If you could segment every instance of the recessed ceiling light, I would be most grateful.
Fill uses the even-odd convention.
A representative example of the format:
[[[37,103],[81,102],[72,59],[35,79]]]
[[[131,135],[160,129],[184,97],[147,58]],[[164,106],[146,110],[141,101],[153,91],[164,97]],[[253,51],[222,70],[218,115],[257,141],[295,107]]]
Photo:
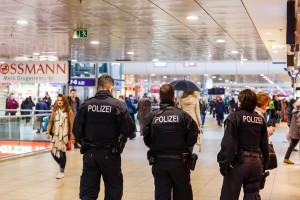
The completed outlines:
[[[156,75],[155,74],[151,74],[152,77]]]
[[[205,74],[203,75],[207,77],[208,75],[209,74]]]
[[[238,54],[239,52],[235,50],[231,51],[232,54]]]
[[[78,60],[75,59],[71,60],[71,62],[78,62],[76,61]]]
[[[246,60],[248,59],[245,58],[241,59],[241,61],[248,61]]]
[[[18,19],[17,24],[23,25],[28,24],[28,21],[23,20],[19,20]]]
[[[154,59],[151,61],[156,62],[160,61],[158,60],[160,59]]]
[[[264,34],[268,35],[272,35],[272,32],[267,32]]]
[[[94,44],[99,44],[99,41],[92,41],[89,43]]]
[[[33,54],[33,55],[38,56],[41,54],[37,52],[36,52],[34,53]]]
[[[191,20],[195,20],[200,18],[196,16],[195,16],[187,16],[186,19]]]
[[[223,39],[219,39],[215,41],[218,43],[225,43],[225,40]]]
[[[213,79],[217,78],[215,77],[217,76],[212,76]]]
[[[130,52],[132,51],[126,53],[129,55],[133,55],[134,53],[135,52]]]
[[[168,77],[167,76],[163,76],[164,79]]]

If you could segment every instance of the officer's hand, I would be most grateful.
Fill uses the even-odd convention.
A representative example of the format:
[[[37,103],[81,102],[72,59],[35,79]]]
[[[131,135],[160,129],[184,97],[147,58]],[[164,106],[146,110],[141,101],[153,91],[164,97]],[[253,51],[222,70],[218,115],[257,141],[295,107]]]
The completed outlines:
[[[223,176],[227,176],[231,168],[229,165],[220,165],[220,172]]]
[[[46,134],[47,141],[48,140],[50,139],[50,134]]]

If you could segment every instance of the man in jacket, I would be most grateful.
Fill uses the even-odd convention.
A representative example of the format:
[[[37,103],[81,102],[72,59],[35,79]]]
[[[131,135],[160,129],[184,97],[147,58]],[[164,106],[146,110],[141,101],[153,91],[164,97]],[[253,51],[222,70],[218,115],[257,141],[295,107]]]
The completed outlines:
[[[70,96],[68,96],[68,101],[71,107],[74,114],[75,117],[78,111],[78,109],[80,105],[80,101],[78,97],[77,98],[76,88],[75,90],[74,88],[70,90]],[[76,148],[80,148],[79,142],[75,139],[75,142],[74,147]]]
[[[236,112],[229,114],[224,123],[224,136],[221,143],[221,149],[217,156],[217,160],[219,164],[221,174],[224,176],[220,200],[238,200],[242,184],[244,189],[244,200],[256,200],[261,199],[259,194],[260,186],[260,182],[263,177],[263,169],[265,168],[269,158],[268,143],[268,138],[267,127],[263,117],[254,112],[257,102],[257,97],[255,93],[249,89],[245,89],[239,93],[238,100],[240,105]]]
[[[98,90],[95,96],[89,99],[80,106],[74,122],[73,132],[77,140],[81,142],[83,157],[83,167],[80,184],[80,199],[83,200],[97,199],[100,188],[100,180],[102,175],[103,177],[105,188],[105,195],[104,199],[115,200],[119,200],[122,198],[123,190],[123,177],[121,169],[121,158],[120,154],[123,150],[119,148],[119,140],[123,134],[126,140],[135,129],[135,125],[123,103],[113,97],[112,94],[114,86],[114,80],[109,76],[105,75],[98,78]]]
[[[146,119],[146,124],[143,131],[144,135],[144,142],[146,146],[150,148],[149,155],[149,163],[153,164],[152,173],[154,177],[155,187],[155,200],[162,200],[171,199],[171,193],[173,190],[173,199],[182,200],[193,200],[193,195],[190,180],[190,170],[188,164],[193,147],[197,140],[199,130],[197,125],[190,115],[180,109],[175,107],[174,98],[174,88],[169,84],[163,84],[159,91],[161,103],[160,104],[160,108],[149,113]],[[156,160],[153,162],[152,157]]]

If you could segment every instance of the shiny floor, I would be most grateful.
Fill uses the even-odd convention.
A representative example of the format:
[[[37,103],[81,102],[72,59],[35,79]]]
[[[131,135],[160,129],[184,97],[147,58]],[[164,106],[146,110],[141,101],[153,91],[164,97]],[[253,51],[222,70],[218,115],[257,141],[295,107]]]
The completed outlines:
[[[79,191],[79,183],[82,167],[82,157],[78,149],[67,152],[67,164],[64,179],[58,180],[55,178],[59,168],[52,158],[49,152],[34,156],[10,161],[0,162],[0,200],[74,200],[79,199],[78,195]],[[204,129],[202,152],[198,153],[199,157],[196,168],[191,174],[194,199],[211,200],[215,200],[219,199],[222,182],[222,177],[219,173],[216,155],[220,147],[220,142],[223,135],[223,128],[217,126],[216,122],[212,117],[208,115]],[[300,167],[299,152],[292,152],[291,160],[295,161],[295,165],[282,164],[283,157],[288,146],[288,143],[285,138],[285,134],[287,127],[285,123],[281,123],[276,129],[276,133],[270,138],[274,145],[279,161],[279,165],[277,169],[271,171],[271,175],[267,179],[265,189],[261,191],[261,196],[263,200],[280,200],[284,199],[289,200],[300,200]],[[125,150],[122,156],[122,165],[124,180],[124,189],[123,200],[149,200],[154,199],[154,185],[150,167],[147,162],[146,157],[147,148],[145,147],[141,136],[137,136],[137,138],[128,142]],[[103,194],[103,184],[101,184],[101,190],[98,199],[104,199]],[[198,149],[196,145],[194,150],[196,153]],[[241,191],[240,200],[243,196]]]

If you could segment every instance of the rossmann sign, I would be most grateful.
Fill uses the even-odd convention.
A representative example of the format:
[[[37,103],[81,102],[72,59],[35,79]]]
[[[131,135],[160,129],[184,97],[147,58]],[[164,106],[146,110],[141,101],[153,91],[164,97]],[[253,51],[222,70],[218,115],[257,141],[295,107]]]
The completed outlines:
[[[0,83],[18,83],[22,82],[43,83],[68,83],[69,65],[67,61],[60,61],[58,62],[8,62],[0,64]]]

